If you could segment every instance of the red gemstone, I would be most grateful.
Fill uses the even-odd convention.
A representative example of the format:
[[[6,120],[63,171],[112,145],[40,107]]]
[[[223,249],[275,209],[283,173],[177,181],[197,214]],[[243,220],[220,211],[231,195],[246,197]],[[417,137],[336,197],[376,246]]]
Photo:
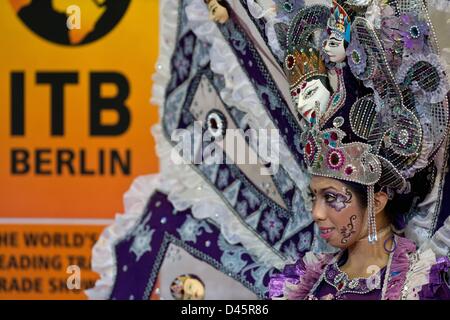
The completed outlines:
[[[308,155],[312,154],[311,153],[311,144],[308,142],[305,147],[305,151],[307,154]]]
[[[351,175],[353,172],[353,168],[350,166],[348,166],[345,170],[345,172],[347,175]]]
[[[336,153],[332,153],[330,157],[330,162],[333,166],[337,166],[339,164],[340,160],[340,158],[338,154]]]
[[[338,136],[336,132],[331,132],[330,136],[333,141],[336,141],[338,138]]]
[[[329,145],[329,140],[327,139],[325,139],[324,142],[326,145]]]
[[[339,289],[337,290],[341,290],[344,286],[344,283],[342,282],[340,282],[337,287]]]
[[[294,57],[290,55],[290,56],[287,57],[287,65],[290,70],[293,66],[295,61],[294,62]]]

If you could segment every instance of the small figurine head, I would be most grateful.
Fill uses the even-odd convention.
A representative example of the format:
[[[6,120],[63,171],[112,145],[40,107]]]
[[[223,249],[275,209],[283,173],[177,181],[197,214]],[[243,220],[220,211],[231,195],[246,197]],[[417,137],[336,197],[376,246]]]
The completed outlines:
[[[171,293],[173,297],[177,300],[203,300],[205,296],[205,287],[203,283],[199,277],[195,275],[191,274],[185,274],[179,276],[175,278],[170,287]]]
[[[345,10],[337,2],[333,1],[333,8],[330,17],[328,21],[327,28],[328,37],[323,44],[323,51],[327,54],[330,61],[336,63],[344,62],[346,58],[346,45],[348,45],[350,41],[350,18]]]
[[[208,7],[209,13],[209,19],[213,21],[218,23],[223,24],[229,19],[229,14],[227,8],[224,6],[223,1],[219,0],[204,0]]]

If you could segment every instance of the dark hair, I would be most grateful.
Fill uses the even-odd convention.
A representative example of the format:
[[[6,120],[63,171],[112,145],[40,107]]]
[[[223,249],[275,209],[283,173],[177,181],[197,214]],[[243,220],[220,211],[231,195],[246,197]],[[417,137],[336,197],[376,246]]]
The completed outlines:
[[[330,82],[328,77],[323,75],[315,75],[310,77],[306,80],[309,81],[319,79],[324,86],[331,94],[333,93],[333,89],[331,87]]]
[[[404,194],[395,193],[393,198],[386,203],[385,211],[390,222],[398,229],[403,229],[406,216],[405,215],[414,207],[419,203],[423,201],[426,196],[431,190],[434,183],[435,171],[434,163],[432,162],[429,166],[414,175],[415,176],[408,181],[411,183],[411,192]],[[367,187],[357,183],[340,181],[343,183],[351,190],[364,208],[367,208],[368,203],[367,192]],[[375,192],[379,192],[382,188],[378,185],[375,185]]]

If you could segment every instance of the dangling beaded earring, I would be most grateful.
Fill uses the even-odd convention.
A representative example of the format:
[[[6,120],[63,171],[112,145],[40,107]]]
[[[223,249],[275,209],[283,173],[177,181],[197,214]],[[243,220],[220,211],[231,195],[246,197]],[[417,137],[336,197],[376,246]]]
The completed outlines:
[[[373,244],[377,242],[377,232],[375,215],[374,200],[374,187],[375,186],[372,185],[368,186],[368,240],[370,244]]]

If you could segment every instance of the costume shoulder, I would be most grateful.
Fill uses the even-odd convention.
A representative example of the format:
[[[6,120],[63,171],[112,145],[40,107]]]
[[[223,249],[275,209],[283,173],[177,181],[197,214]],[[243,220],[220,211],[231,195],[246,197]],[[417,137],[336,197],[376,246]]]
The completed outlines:
[[[431,249],[427,249],[423,251],[420,250],[410,255],[409,267],[402,293],[402,299],[413,300],[446,300],[450,299],[449,275],[450,265],[450,260],[447,256],[437,257]]]
[[[271,277],[269,285],[269,298],[273,299],[292,300],[299,300],[304,299],[321,275],[326,265],[331,261],[335,254],[316,254],[310,251],[295,263],[286,265],[281,273],[276,274]]]

